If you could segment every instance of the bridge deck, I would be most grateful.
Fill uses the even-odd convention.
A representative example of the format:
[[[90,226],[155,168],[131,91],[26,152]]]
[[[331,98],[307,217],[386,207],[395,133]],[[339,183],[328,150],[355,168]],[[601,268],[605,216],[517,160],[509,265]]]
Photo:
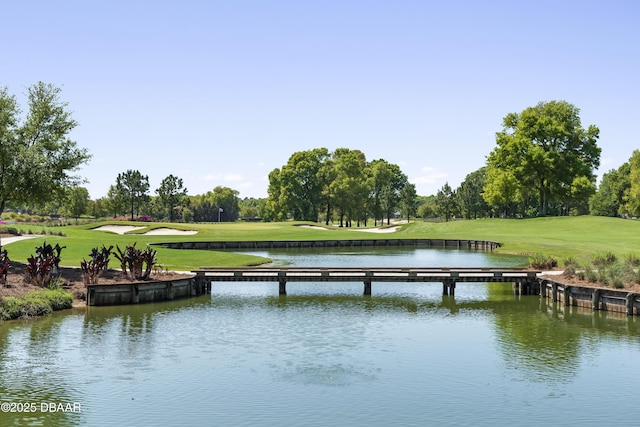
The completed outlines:
[[[379,268],[375,267],[347,268],[320,267],[316,268],[299,267],[239,268],[202,267],[198,270],[191,271],[199,277],[207,280],[220,282],[229,281],[261,281],[294,282],[342,282],[365,281],[393,282],[514,282],[535,280],[539,271],[511,268]]]

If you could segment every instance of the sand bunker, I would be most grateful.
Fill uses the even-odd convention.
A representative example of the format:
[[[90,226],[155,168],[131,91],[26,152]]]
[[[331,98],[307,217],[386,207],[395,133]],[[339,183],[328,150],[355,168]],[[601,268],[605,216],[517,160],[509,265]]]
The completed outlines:
[[[197,234],[197,230],[182,230],[167,228],[157,228],[144,233],[146,235],[192,235]]]
[[[92,230],[102,231],[106,231],[111,232],[118,234],[124,234],[131,231],[138,230],[146,228],[146,227],[135,226],[121,225],[105,225]],[[145,235],[192,235],[198,232],[194,230],[182,230],[167,228],[157,228],[142,234]]]
[[[298,227],[304,228],[320,230],[331,231],[333,230],[320,226],[306,225],[305,225],[301,225]]]
[[[381,233],[391,233],[396,231],[401,227],[399,226],[392,226],[394,227],[381,228],[377,228],[357,229],[349,229],[352,231],[368,232]]]
[[[361,229],[355,228],[347,228],[347,230],[352,231],[368,232],[379,233],[391,233],[397,231],[401,226],[392,226],[394,227],[378,228],[367,228]],[[299,227],[320,230],[331,231],[333,230],[321,226],[305,225],[301,225]]]
[[[39,237],[44,237],[41,235],[21,235],[19,236],[7,236],[0,238],[0,244],[3,246],[17,241]]]

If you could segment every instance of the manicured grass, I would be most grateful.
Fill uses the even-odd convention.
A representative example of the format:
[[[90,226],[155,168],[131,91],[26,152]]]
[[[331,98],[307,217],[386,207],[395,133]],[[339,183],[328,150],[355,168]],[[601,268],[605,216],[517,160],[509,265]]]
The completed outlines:
[[[494,240],[504,245],[497,251],[504,253],[531,255],[539,253],[557,258],[559,261],[569,257],[585,262],[590,260],[596,253],[611,252],[622,256],[632,253],[640,253],[640,221],[604,217],[582,216],[580,217],[555,217],[524,219],[488,219],[465,221],[455,221],[447,223],[433,223],[417,222],[402,230],[398,235],[417,237],[424,236],[435,238]]]
[[[596,253],[611,252],[623,256],[640,251],[640,222],[613,218],[583,216],[579,217],[557,217],[526,219],[489,219],[435,223],[418,221],[403,225],[401,230],[395,233],[384,234],[360,232],[346,229],[318,230],[301,227],[299,222],[263,223],[184,224],[112,222],[78,226],[54,227],[47,231],[64,233],[65,237],[49,235],[13,243],[6,246],[12,260],[23,262],[45,241],[53,245],[57,243],[66,247],[62,252],[62,262],[64,266],[78,267],[82,259],[87,258],[91,248],[111,245],[123,248],[134,243],[139,249],[150,243],[190,241],[302,240],[337,239],[433,238],[486,240],[497,241],[503,245],[498,251],[504,253],[532,255],[538,253],[552,256],[560,260],[570,257],[586,262]],[[189,250],[173,250],[154,245],[158,252],[158,262],[173,270],[189,271],[204,266],[234,266],[253,265],[266,261],[258,257],[219,251]],[[122,235],[92,229],[106,224],[121,225],[134,225],[148,228]],[[163,227],[198,231],[197,235],[142,235],[150,229]],[[38,226],[14,225],[22,231],[38,232],[43,228]],[[117,267],[117,260],[112,258],[110,266]]]

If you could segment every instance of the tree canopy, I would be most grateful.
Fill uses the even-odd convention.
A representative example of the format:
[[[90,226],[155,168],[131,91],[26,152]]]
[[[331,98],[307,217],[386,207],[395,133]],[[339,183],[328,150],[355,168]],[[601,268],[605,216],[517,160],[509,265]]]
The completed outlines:
[[[297,220],[318,221],[320,216],[324,214],[327,225],[333,217],[338,219],[341,226],[352,221],[366,221],[370,216],[376,220],[391,216],[400,206],[402,191],[408,184],[408,179],[398,166],[381,159],[367,162],[365,154],[359,150],[340,148],[331,153],[325,147],[293,153],[284,167],[274,169],[269,175],[268,199],[265,204],[264,213],[266,220],[282,220],[290,217]],[[404,193],[407,212],[413,213],[414,209],[407,198],[416,192],[414,187],[413,192],[409,189]]]
[[[134,220],[135,208],[148,198],[149,184],[148,176],[142,174],[137,170],[127,170],[127,171],[118,175],[116,182],[117,194],[126,195],[130,205],[131,220]]]
[[[563,204],[565,211],[570,203],[581,203],[586,201],[593,192],[595,187],[587,188],[584,181],[595,183],[595,170],[599,167],[601,149],[597,145],[600,130],[592,124],[586,129],[582,128],[578,108],[564,101],[542,102],[519,113],[510,113],[503,119],[503,129],[496,134],[497,147],[490,153],[487,163],[487,182],[485,190],[485,200],[491,205],[498,205],[510,200],[524,201],[533,194],[538,199],[538,215],[546,215],[551,202]]]
[[[160,187],[156,191],[162,204],[169,213],[170,222],[174,222],[174,209],[187,195],[187,189],[184,187],[182,179],[171,174],[162,180]]]
[[[69,139],[69,135],[78,123],[72,118],[67,103],[61,101],[59,97],[61,89],[53,85],[39,82],[27,88],[28,110],[23,121],[19,120],[21,111],[15,97],[9,94],[7,88],[0,88],[0,212],[4,211],[7,202],[18,204],[44,203],[53,199],[64,197],[66,189],[83,182],[81,178],[70,174],[91,158],[86,149],[78,148],[77,143]]]

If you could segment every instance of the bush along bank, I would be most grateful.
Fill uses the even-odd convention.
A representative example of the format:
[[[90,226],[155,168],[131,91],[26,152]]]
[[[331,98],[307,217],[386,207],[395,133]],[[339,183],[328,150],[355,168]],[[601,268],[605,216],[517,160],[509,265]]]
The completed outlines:
[[[25,319],[37,316],[48,315],[54,311],[71,308],[72,307],[73,297],[70,293],[62,289],[44,289],[25,294],[21,296],[15,297],[11,296],[2,298],[0,302],[0,320]]]

